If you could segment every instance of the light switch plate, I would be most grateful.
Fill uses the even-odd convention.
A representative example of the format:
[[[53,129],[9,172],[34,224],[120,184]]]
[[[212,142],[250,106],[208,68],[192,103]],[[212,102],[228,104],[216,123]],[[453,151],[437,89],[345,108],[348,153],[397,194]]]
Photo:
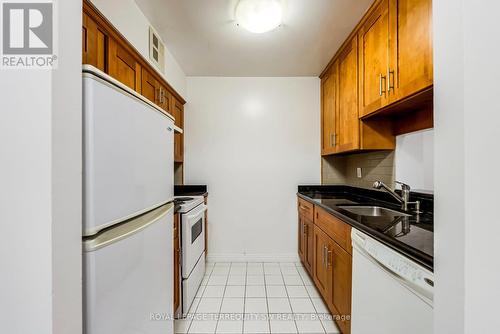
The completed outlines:
[[[356,170],[357,176],[358,178],[362,178],[362,168],[358,167]]]

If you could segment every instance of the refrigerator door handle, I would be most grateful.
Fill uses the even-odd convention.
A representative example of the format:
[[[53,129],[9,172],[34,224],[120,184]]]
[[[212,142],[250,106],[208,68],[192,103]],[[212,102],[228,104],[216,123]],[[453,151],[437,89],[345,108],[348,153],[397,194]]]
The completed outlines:
[[[84,238],[83,243],[83,248],[85,252],[92,252],[126,238],[146,228],[160,219],[166,216],[174,207],[174,203],[168,203],[154,210],[119,224],[115,227],[105,229],[93,236]]]

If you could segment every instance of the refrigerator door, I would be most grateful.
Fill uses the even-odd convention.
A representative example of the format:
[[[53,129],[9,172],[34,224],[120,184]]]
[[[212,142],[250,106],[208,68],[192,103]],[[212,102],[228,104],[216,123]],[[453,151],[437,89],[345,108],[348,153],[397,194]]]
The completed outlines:
[[[173,204],[167,204],[157,209],[125,222],[85,240],[83,244],[84,298],[84,334],[109,334],[113,333],[128,334],[158,334],[173,333],[173,277],[172,273],[173,261],[172,229],[173,223]]]
[[[173,199],[173,161],[174,135],[172,119],[125,88],[119,86],[104,73],[92,73],[84,72],[83,77],[84,157],[84,211],[83,236],[93,235],[104,228],[125,220],[164,204]]]

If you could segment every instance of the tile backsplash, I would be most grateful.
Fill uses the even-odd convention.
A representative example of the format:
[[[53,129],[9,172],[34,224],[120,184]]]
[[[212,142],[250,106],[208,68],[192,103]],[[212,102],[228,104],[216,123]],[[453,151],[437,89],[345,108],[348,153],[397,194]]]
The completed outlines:
[[[357,153],[346,155],[335,155],[322,157],[322,184],[344,184],[361,187],[371,188],[374,182],[379,180],[393,187],[395,170],[394,163],[394,151],[373,151],[375,152]],[[361,178],[357,178],[357,168],[361,168]]]

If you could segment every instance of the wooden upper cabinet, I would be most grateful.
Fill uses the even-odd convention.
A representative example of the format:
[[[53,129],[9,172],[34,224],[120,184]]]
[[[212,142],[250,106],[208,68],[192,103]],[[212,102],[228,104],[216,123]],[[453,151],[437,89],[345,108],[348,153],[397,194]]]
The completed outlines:
[[[390,45],[390,60],[389,69],[390,75],[388,78],[391,88],[389,92],[389,98],[391,103],[395,101],[403,99],[433,85],[433,60],[432,29],[432,0],[390,0]]]
[[[175,125],[182,129],[184,128],[184,108],[183,104],[176,100],[176,99],[172,97],[171,104],[171,110],[172,114],[175,119]],[[184,135],[180,133],[175,133],[174,138],[174,162],[183,162],[184,152]]]
[[[389,41],[389,0],[382,0],[375,8],[360,28],[358,33],[359,47],[359,90],[360,94],[359,105],[359,111],[360,117],[364,116],[373,112],[387,104],[387,85],[389,54],[388,55]]]
[[[337,128],[335,137],[336,151],[341,152],[355,150],[360,148],[360,139],[358,105],[358,60],[357,37],[355,36],[344,48],[338,58],[338,109],[336,126]]]
[[[84,13],[83,12],[82,25],[82,64],[89,64],[103,71],[106,71],[106,44],[107,36],[104,31],[101,30],[94,20]]]
[[[161,105],[164,110],[170,114],[174,113],[173,112],[173,106],[175,106],[174,98],[166,88],[162,86],[160,91],[160,95],[162,100],[162,104]]]
[[[158,96],[159,88],[159,84],[155,77],[146,69],[142,67],[141,82],[141,94],[152,102],[156,104],[158,104],[159,101]]]
[[[134,56],[118,44],[114,39],[110,39],[109,46],[108,64],[109,68],[109,74],[116,79],[130,88],[140,93],[141,93],[141,66]]]
[[[82,25],[82,63],[92,65],[145,97],[169,114],[173,114],[174,108],[183,109],[184,100],[168,83],[155,67],[140,54],[89,0],[83,0]]]
[[[322,143],[322,155],[331,154],[335,152],[335,140],[337,128],[336,129],[337,105],[337,89],[338,85],[337,64],[336,62],[330,69],[329,73],[324,77],[322,78],[321,85],[321,105]]]

